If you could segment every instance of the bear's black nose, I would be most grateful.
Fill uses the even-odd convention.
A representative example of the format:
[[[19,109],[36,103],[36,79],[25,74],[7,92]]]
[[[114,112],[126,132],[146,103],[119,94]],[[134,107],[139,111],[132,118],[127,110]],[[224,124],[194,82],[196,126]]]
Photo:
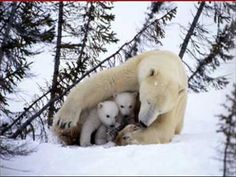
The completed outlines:
[[[128,118],[128,115],[124,115],[124,118]]]
[[[110,125],[110,128],[114,128],[114,125]]]
[[[145,128],[147,128],[147,125],[145,124],[141,121],[139,121],[140,125]]]

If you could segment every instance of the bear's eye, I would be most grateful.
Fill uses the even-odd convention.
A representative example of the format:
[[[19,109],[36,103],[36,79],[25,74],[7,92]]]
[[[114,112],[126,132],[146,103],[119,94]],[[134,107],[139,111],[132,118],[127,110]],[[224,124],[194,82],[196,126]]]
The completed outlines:
[[[110,118],[110,115],[106,115],[107,118]]]
[[[122,105],[119,107],[124,108],[124,106]]]
[[[129,107],[131,110],[132,106],[132,105],[130,105]]]
[[[148,104],[150,105],[151,104],[148,100],[147,103]]]

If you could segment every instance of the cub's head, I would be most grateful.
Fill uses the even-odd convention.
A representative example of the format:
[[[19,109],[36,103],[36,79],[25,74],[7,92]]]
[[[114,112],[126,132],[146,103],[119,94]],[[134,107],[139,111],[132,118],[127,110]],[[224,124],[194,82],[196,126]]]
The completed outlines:
[[[128,117],[133,117],[134,115],[134,110],[136,102],[137,92],[120,92],[122,93],[117,93],[113,94],[114,100],[118,106],[120,111],[123,116],[127,118]]]
[[[103,101],[105,102],[100,102],[97,106],[97,110],[98,116],[101,121],[105,126],[110,127],[114,127],[114,126],[116,122],[117,116],[119,112],[119,110],[115,102],[113,101]]]
[[[181,88],[177,81],[172,79],[168,76],[165,75],[157,70],[153,69],[151,69],[146,71],[145,76],[141,79],[143,80],[139,80],[140,84],[140,94],[139,92],[140,98],[141,106],[139,114],[139,120],[142,125],[146,127],[150,125],[157,119],[159,115],[164,114],[170,111],[176,105],[179,95],[183,93],[186,89]]]

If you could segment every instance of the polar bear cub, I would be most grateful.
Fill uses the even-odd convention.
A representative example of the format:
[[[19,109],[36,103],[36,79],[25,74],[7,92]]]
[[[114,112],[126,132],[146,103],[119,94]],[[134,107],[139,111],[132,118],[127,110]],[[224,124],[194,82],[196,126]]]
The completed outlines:
[[[138,93],[136,92],[119,92],[121,93],[117,93],[113,94],[114,101],[115,101],[119,108],[120,113],[117,121],[120,128],[121,129],[126,125],[129,123],[134,123],[135,121],[135,116],[136,100]]]
[[[87,146],[91,145],[91,136],[94,131],[97,130],[97,131],[95,135],[95,144],[105,144],[107,140],[106,135],[107,129],[110,127],[114,127],[115,125],[119,110],[116,103],[113,101],[103,101],[105,102],[101,102],[96,106],[98,107],[93,108],[89,111],[88,116],[82,127],[80,138],[80,145],[83,146]]]

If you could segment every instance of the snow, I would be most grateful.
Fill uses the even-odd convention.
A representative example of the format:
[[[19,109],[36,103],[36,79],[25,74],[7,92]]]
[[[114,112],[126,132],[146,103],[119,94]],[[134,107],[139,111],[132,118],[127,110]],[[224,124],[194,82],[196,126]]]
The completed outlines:
[[[222,164],[219,160],[220,156],[219,152],[221,143],[223,139],[222,135],[216,133],[218,120],[216,115],[222,113],[224,109],[219,105],[225,102],[225,94],[229,92],[229,87],[224,90],[198,94],[189,94],[184,130],[180,135],[175,136],[172,142],[168,144],[150,145],[139,145],[115,146],[111,143],[101,146],[93,146],[85,148],[74,146],[63,146],[54,142],[48,143],[29,142],[31,147],[37,147],[36,151],[26,156],[18,156],[9,160],[1,160],[0,171],[1,176],[10,175],[209,175],[213,176],[222,174],[221,170]]]
[[[4,125],[5,124],[9,124],[11,122],[8,117],[4,116],[1,115],[0,120],[0,126]]]

